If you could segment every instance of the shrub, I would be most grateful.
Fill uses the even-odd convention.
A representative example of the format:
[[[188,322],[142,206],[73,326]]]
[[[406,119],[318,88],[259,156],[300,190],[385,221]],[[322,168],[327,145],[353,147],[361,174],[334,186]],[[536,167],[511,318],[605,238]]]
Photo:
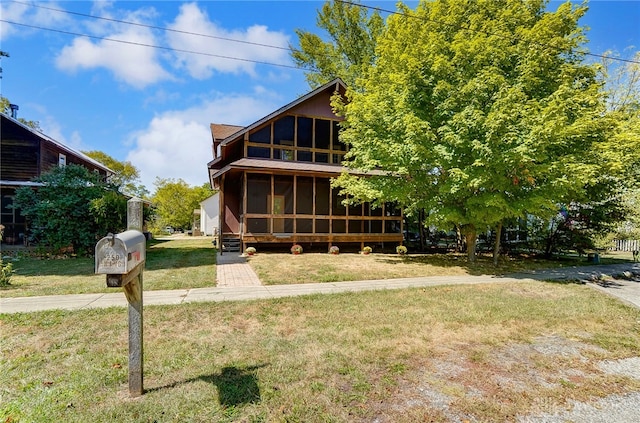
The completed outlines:
[[[304,251],[303,250],[302,246],[298,244],[294,244],[291,248],[291,250],[290,250],[292,254],[300,254]]]
[[[399,245],[401,246],[397,246],[396,249],[397,254],[403,255],[407,253],[407,249],[406,246]]]
[[[334,245],[329,248],[329,253],[332,254],[336,255],[339,254],[339,247]]]
[[[246,247],[245,253],[249,255],[252,255],[256,253],[256,248],[252,247],[248,247],[247,249]]]
[[[10,285],[10,281],[11,277],[14,272],[12,267],[13,267],[12,263],[10,262],[9,262],[5,264],[1,258],[0,259],[0,286],[6,286]]]
[[[362,251],[362,253],[366,255],[366,254],[370,254],[372,252],[372,248],[368,246],[365,246]]]

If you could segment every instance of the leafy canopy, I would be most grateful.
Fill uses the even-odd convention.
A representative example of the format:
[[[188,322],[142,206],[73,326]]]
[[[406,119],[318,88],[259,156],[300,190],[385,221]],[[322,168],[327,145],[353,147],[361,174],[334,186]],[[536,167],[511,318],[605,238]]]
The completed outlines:
[[[389,17],[386,28],[377,41],[376,61],[348,91],[349,103],[336,105],[346,118],[342,139],[350,146],[346,165],[359,170],[385,169],[390,173],[386,176],[362,178],[344,173],[336,182],[345,192],[363,200],[397,201],[409,211],[423,209],[429,211],[430,222],[447,229],[456,224],[466,235],[472,261],[477,231],[497,224],[505,219],[527,215],[550,216],[557,212],[557,204],[580,196],[585,185],[595,182],[600,169],[597,146],[604,141],[613,123],[607,119],[595,66],[583,64],[584,33],[577,23],[587,7],[564,3],[554,13],[546,10],[544,1],[439,0],[431,2],[422,1],[415,11],[401,5],[401,12]]]
[[[194,210],[199,208],[199,203],[213,194],[208,183],[198,187],[190,187],[183,179],[165,179],[157,177],[155,182],[156,190],[151,201],[154,203],[158,219],[156,223],[159,227],[169,226],[186,229],[192,227]]]
[[[97,239],[111,232],[120,232],[126,228],[126,198],[117,192],[116,187],[105,182],[102,176],[79,165],[72,164],[62,167],[54,166],[33,181],[43,183],[36,189],[24,187],[17,189],[14,205],[28,221],[31,235],[39,244],[58,250],[71,246],[76,254],[83,255],[92,255]]]
[[[351,85],[374,61],[376,40],[384,27],[384,21],[377,12],[369,16],[366,9],[357,5],[348,4],[334,1],[325,3],[318,14],[317,23],[318,27],[325,30],[329,40],[323,40],[320,36],[303,30],[296,30],[299,42],[299,48],[292,48],[292,58],[299,67],[308,69],[305,75],[310,87],[315,88],[336,78],[341,78],[347,85]]]
[[[110,177],[110,182],[120,187],[121,192],[141,198],[148,198],[149,192],[140,182],[139,170],[129,161],[119,161],[103,152],[94,150],[95,151],[84,151],[83,153],[106,166],[116,173]]]

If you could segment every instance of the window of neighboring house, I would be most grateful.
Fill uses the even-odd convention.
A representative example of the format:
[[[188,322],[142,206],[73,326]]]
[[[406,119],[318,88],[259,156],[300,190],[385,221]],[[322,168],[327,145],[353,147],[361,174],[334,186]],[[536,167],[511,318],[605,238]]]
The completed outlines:
[[[65,167],[66,165],[66,155],[61,153],[59,153],[59,166],[61,167]]]

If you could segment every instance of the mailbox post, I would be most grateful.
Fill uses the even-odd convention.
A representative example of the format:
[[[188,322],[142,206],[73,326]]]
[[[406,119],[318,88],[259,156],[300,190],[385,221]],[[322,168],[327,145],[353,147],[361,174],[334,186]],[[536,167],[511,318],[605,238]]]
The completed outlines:
[[[128,310],[129,330],[129,389],[130,395],[136,397],[144,393],[143,382],[143,272],[146,259],[146,238],[142,232],[142,200],[135,198],[128,200],[127,221],[128,231],[117,234],[110,234],[98,241],[95,248],[95,274],[106,274],[106,283],[108,287],[122,287],[129,304]]]

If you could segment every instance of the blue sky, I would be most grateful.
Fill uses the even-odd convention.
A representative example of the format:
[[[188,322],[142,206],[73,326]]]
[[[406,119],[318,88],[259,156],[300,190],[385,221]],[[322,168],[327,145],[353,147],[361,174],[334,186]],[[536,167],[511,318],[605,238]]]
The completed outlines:
[[[249,124],[309,91],[302,71],[294,68],[286,48],[297,43],[295,28],[319,33],[315,19],[323,1],[206,1],[192,2],[170,1],[61,1],[3,0],[0,4],[0,19],[33,26],[29,27],[0,22],[0,48],[11,56],[2,60],[1,94],[20,106],[18,117],[39,121],[44,133],[78,150],[100,150],[119,160],[129,160],[140,170],[142,183],[153,193],[155,177],[181,179],[193,186],[207,182],[206,163],[212,159],[209,123]],[[615,50],[623,57],[630,58],[640,45],[640,0],[593,0],[581,24],[588,27],[589,49],[592,54]],[[395,10],[395,2],[362,0],[363,4]],[[161,49],[106,41],[105,38],[131,41],[141,44],[168,47]],[[212,38],[162,30],[158,28],[216,36]],[[134,26],[115,21],[137,22],[148,26]],[[209,55],[185,53],[176,50],[203,52]],[[552,2],[549,7],[554,10],[560,2]],[[96,19],[85,15],[99,16],[107,19]]]

